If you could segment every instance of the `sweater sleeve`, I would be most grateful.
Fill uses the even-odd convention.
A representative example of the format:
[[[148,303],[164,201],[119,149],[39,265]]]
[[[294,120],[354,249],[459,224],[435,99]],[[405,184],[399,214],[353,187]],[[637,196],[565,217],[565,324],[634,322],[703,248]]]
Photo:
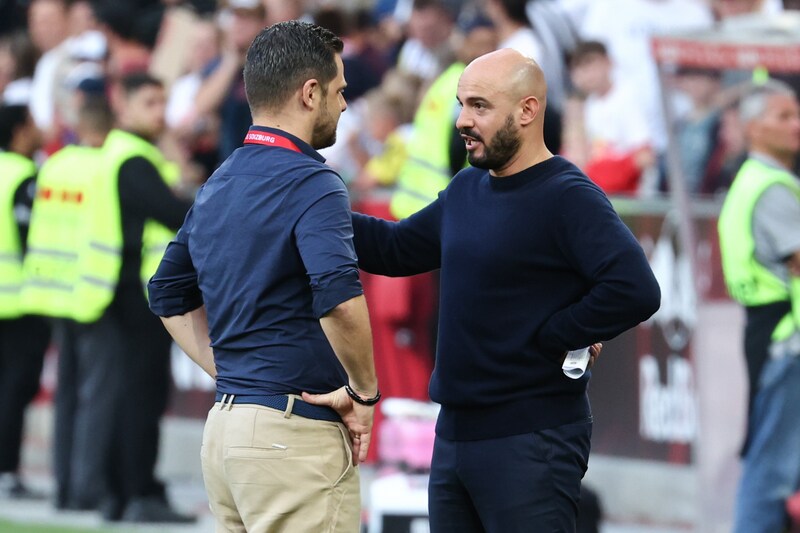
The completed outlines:
[[[555,230],[560,247],[569,262],[586,280],[588,291],[579,301],[552,315],[537,332],[537,342],[549,353],[563,354],[567,350],[610,339],[646,320],[657,311],[660,305],[660,290],[643,250],[633,235],[620,219],[603,193],[589,182],[578,182],[566,188],[558,202],[559,213],[555,221]]]
[[[395,277],[412,275],[430,271],[440,268],[441,258],[440,233],[443,192],[437,200],[413,215],[398,222],[389,221],[354,212],[353,217],[354,240],[360,268],[370,273]]]

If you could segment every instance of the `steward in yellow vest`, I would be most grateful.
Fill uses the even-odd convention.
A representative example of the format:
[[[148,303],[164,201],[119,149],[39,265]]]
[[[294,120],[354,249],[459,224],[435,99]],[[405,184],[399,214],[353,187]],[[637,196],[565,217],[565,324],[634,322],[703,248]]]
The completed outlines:
[[[84,459],[85,471],[77,473],[69,505],[79,508],[96,508],[103,502],[114,502],[103,506],[104,519],[138,522],[181,522],[191,519],[172,510],[163,498],[163,487],[154,477],[159,437],[159,421],[166,407],[170,382],[170,340],[157,318],[149,312],[142,282],[149,278],[174,231],[181,225],[191,203],[180,199],[169,189],[179,175],[154,144],[164,130],[165,91],[159,81],[144,73],[135,73],[120,79],[115,106],[117,128],[110,131],[99,149],[70,149],[53,162],[68,172],[60,176],[45,175],[45,184],[52,184],[49,201],[44,199],[46,188],[37,200],[43,209],[34,215],[49,227],[60,224],[76,228],[78,237],[59,239],[56,232],[36,236],[32,242],[40,252],[30,264],[29,288],[56,286],[71,296],[71,301],[56,300],[60,315],[76,320],[77,356],[80,362],[79,387],[82,396],[76,415],[74,448]],[[29,305],[41,309],[56,292],[34,291]],[[118,450],[119,457],[109,457],[107,450]],[[70,175],[83,167],[84,176]],[[88,474],[101,476],[98,484]],[[68,201],[52,202],[54,196]]]
[[[497,36],[490,20],[477,14],[459,20],[458,32],[454,35],[461,40],[456,47],[457,61],[452,64],[431,84],[422,100],[413,121],[413,132],[407,147],[407,159],[397,179],[397,187],[392,197],[390,207],[392,215],[399,219],[405,218],[418,211],[436,199],[440,191],[447,187],[452,177],[467,164],[467,150],[455,127],[458,111],[456,93],[460,77],[467,65],[476,58],[496,49]]]
[[[36,167],[32,160],[20,154],[4,150],[0,155],[0,225],[0,319],[10,319],[19,317],[23,314],[20,297],[23,281],[22,265],[24,241],[20,234],[20,229],[16,215],[21,189],[32,182],[36,173]]]
[[[102,153],[100,149],[86,146],[68,145],[49,157],[42,166],[37,181],[37,194],[33,206],[28,236],[28,250],[24,262],[25,283],[22,292],[22,306],[28,313],[52,317],[73,319],[80,315],[79,310],[85,308],[77,294],[81,276],[79,269],[79,258],[85,246],[86,237],[91,231],[88,203],[96,189],[93,183],[99,179],[97,175],[102,165]]]
[[[24,306],[28,312],[48,316],[74,319],[79,322],[94,322],[101,316],[114,297],[122,266],[123,233],[119,186],[120,169],[126,161],[140,157],[153,165],[164,182],[171,185],[179,178],[176,166],[166,161],[158,149],[140,136],[114,129],[108,136],[102,149],[80,146],[68,146],[52,156],[42,168],[37,197],[34,205],[29,243],[31,252],[24,261],[27,279],[23,296]],[[154,220],[145,221],[141,237],[140,281],[145,284],[152,274],[174,232]],[[172,222],[183,221],[179,212]]]
[[[784,83],[768,80],[743,97],[739,106],[740,119],[749,143],[750,155],[737,174],[725,200],[718,223],[724,277],[730,296],[745,307],[744,347],[750,390],[747,433],[742,452],[742,472],[736,501],[733,533],[744,533],[782,531],[789,522],[786,503],[800,484],[800,423],[800,266],[800,181],[792,172],[800,146],[800,104],[793,89]]]
[[[787,303],[791,310],[784,314],[771,333],[772,343],[783,343],[800,332],[800,284],[794,276],[787,280],[781,278],[762,264],[756,256],[756,244],[753,232],[753,216],[757,202],[767,189],[775,185],[781,185],[800,202],[800,181],[786,169],[763,157],[751,156],[739,170],[725,200],[718,222],[723,270],[728,291],[731,297],[746,307],[752,307],[778,303]]]
[[[0,105],[0,499],[26,498],[35,495],[20,481],[19,470],[24,411],[39,389],[39,382],[45,351],[49,343],[49,329],[46,323],[38,317],[26,316],[20,303],[20,294],[23,283],[22,263],[25,250],[25,242],[34,191],[36,170],[32,157],[40,144],[40,135],[31,118],[26,106],[12,105]]]
[[[455,124],[455,96],[459,78],[466,67],[464,63],[457,62],[452,65],[434,81],[426,93],[414,117],[413,130],[407,146],[407,159],[398,176],[396,189],[391,198],[390,208],[393,216],[399,219],[406,218],[428,205],[436,199],[440,191],[447,187],[453,175],[450,159],[450,146]]]

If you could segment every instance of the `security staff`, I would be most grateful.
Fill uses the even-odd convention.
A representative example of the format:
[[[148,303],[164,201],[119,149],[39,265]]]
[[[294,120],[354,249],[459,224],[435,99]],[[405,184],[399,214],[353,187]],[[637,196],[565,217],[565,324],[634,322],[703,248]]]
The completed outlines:
[[[18,473],[23,426],[24,411],[39,389],[39,380],[46,348],[49,342],[49,332],[46,323],[38,318],[25,315],[19,299],[24,277],[22,263],[35,183],[36,168],[32,158],[41,141],[39,133],[31,118],[27,106],[15,105],[0,105],[0,497],[21,498],[35,496],[22,482]]]
[[[102,147],[101,165],[89,171],[94,174],[83,198],[87,212],[76,261],[72,316],[80,324],[77,330],[77,352],[81,370],[75,427],[74,454],[83,454],[80,461],[95,471],[77,479],[75,495],[79,507],[100,507],[105,519],[139,522],[185,522],[193,519],[175,512],[166,501],[163,485],[154,478],[159,438],[159,421],[166,407],[169,385],[169,339],[148,309],[143,285],[172,235],[163,227],[178,228],[191,204],[176,197],[168,185],[178,175],[154,144],[164,130],[165,95],[162,83],[145,73],[136,73],[122,78],[112,94],[117,125],[108,135]],[[99,471],[106,482],[106,487],[91,484]]]
[[[766,533],[784,530],[788,524],[785,503],[800,483],[800,386],[800,218],[800,180],[791,172],[800,148],[800,105],[794,92],[788,85],[775,81],[769,81],[743,98],[739,109],[749,146],[748,158],[736,176],[724,203],[719,220],[719,231],[723,270],[729,294],[745,307],[747,321],[744,334],[744,347],[750,387],[749,416],[743,456],[743,466],[735,509],[734,533]]]
[[[449,184],[451,177],[466,165],[467,154],[462,140],[453,124],[458,111],[457,104],[454,99],[458,81],[467,64],[477,57],[495,49],[497,38],[490,20],[477,13],[459,20],[458,27],[462,41],[457,48],[458,60],[448,67],[429,87],[414,117],[412,135],[407,147],[408,157],[397,179],[397,188],[392,196],[390,207],[392,215],[398,219],[406,218],[434,201],[440,192]]]
[[[102,166],[102,145],[113,123],[113,117],[105,97],[98,96],[87,100],[78,111],[77,133],[80,145],[67,145],[47,159],[41,167],[37,180],[37,196],[34,200],[27,240],[28,248],[23,264],[25,279],[21,295],[21,304],[27,313],[48,318],[53,327],[53,337],[58,350],[58,383],[55,400],[55,421],[53,455],[54,472],[56,480],[56,508],[82,509],[94,507],[86,503],[87,497],[80,492],[80,487],[100,487],[103,483],[102,471],[92,467],[94,459],[108,444],[98,439],[82,439],[87,451],[73,448],[75,415],[77,407],[80,364],[75,347],[75,319],[84,305],[74,294],[79,277],[78,265],[79,251],[85,235],[89,212],[86,201],[94,191],[92,182],[96,177],[92,170]],[[85,457],[91,458],[89,465],[82,463]]]

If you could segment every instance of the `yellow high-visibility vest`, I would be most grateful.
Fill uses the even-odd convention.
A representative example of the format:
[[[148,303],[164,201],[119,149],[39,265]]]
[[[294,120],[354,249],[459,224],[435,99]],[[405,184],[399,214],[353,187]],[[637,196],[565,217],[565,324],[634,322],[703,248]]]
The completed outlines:
[[[23,313],[20,303],[20,294],[23,282],[22,257],[22,243],[20,242],[19,231],[14,214],[14,199],[15,193],[24,180],[35,175],[36,171],[35,164],[29,159],[21,155],[11,152],[0,152],[0,319],[10,319],[20,317]]]
[[[434,81],[426,93],[414,118],[413,129],[407,148],[407,159],[398,176],[396,189],[391,198],[390,209],[393,215],[399,219],[406,218],[425,207],[436,199],[439,192],[446,188],[452,178],[449,153],[452,131],[455,126],[454,113],[456,93],[459,79],[465,68],[464,63],[454,63]]]
[[[79,269],[79,256],[91,231],[88,202],[95,192],[95,186],[102,168],[102,151],[98,148],[68,145],[49,157],[42,166],[37,179],[37,193],[34,202],[28,234],[28,248],[23,265],[25,280],[21,297],[23,308],[27,313],[60,318],[75,318],[76,310],[84,305],[75,295],[82,273]]]
[[[55,161],[56,168],[45,176],[47,184],[52,184],[52,199],[67,199],[46,206],[40,194],[34,205],[35,236],[32,241],[35,254],[29,263],[24,302],[28,309],[39,314],[71,318],[79,322],[90,323],[99,319],[113,300],[121,271],[123,239],[119,195],[119,172],[123,163],[133,157],[142,156],[156,167],[166,183],[173,184],[178,180],[177,166],[169,163],[155,146],[134,134],[115,129],[111,131],[100,149],[74,148]],[[140,273],[143,287],[155,271],[168,243],[175,233],[152,220],[146,220],[142,238],[142,266]],[[75,235],[59,237],[60,231],[54,227],[61,226],[75,228]]]
[[[782,184],[800,199],[800,185],[789,171],[774,167],[754,158],[746,161],[737,174],[724,202],[718,223],[723,272],[728,291],[732,298],[745,306],[755,306],[784,301],[792,301],[792,311],[783,318],[771,335],[774,342],[785,340],[795,332],[800,324],[800,280],[793,276],[788,284],[759,263],[755,256],[755,243],[752,230],[753,215],[756,204],[762,193],[773,184]]]

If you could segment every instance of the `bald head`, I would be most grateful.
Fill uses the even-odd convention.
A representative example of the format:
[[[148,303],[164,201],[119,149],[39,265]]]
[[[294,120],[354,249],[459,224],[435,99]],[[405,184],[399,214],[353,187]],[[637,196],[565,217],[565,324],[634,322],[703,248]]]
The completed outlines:
[[[456,125],[465,141],[468,152],[468,160],[473,166],[489,169],[494,176],[508,175],[552,156],[544,143],[543,136],[544,113],[546,102],[546,83],[541,69],[535,61],[511,49],[502,49],[479,57],[468,65],[460,78],[456,96],[462,107]]]
[[[504,93],[515,101],[532,96],[538,100],[540,111],[539,115],[543,117],[543,112],[546,105],[546,97],[547,87],[543,71],[536,61],[523,55],[514,49],[504,48],[481,56],[470,63],[462,76],[462,80],[478,83],[499,93]]]

